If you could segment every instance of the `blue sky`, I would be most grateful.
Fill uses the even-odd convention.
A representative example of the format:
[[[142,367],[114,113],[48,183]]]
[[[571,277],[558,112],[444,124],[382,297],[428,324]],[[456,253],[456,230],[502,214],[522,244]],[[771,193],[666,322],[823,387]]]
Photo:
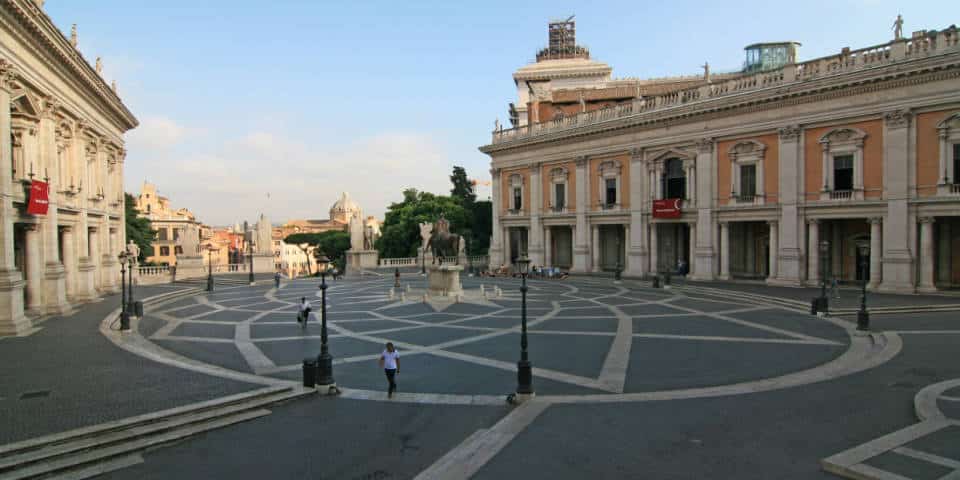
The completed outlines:
[[[743,60],[743,45],[763,41],[801,41],[801,60],[885,42],[892,38],[891,25],[898,12],[906,19],[905,31],[943,28],[960,20],[943,14],[960,12],[949,0],[905,3],[880,0],[805,1],[789,9],[772,2],[628,2],[624,1],[432,2],[209,1],[47,0],[45,10],[64,33],[78,23],[80,49],[90,62],[101,55],[107,80],[117,79],[120,95],[142,124],[127,136],[126,186],[134,194],[144,179],[154,182],[176,207],[190,207],[205,223],[230,224],[265,213],[275,222],[293,218],[324,218],[340,191],[349,191],[366,212],[381,217],[388,203],[399,200],[405,186],[446,193],[451,165],[464,165],[472,177],[489,180],[489,159],[476,148],[488,141],[495,117],[505,123],[507,104],[516,99],[511,73],[531,60],[546,41],[546,21],[576,13],[578,43],[589,47],[594,58],[612,65],[615,76],[654,77],[697,73],[705,60],[717,71],[736,70]]]

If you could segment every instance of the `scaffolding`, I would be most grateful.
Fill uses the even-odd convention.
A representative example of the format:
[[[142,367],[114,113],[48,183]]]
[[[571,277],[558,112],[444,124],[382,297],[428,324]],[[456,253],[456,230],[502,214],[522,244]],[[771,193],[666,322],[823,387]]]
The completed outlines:
[[[573,14],[565,20],[551,20],[548,24],[548,46],[539,51],[536,58],[538,62],[545,60],[577,58],[589,59],[589,52],[587,48],[576,45],[576,31]]]

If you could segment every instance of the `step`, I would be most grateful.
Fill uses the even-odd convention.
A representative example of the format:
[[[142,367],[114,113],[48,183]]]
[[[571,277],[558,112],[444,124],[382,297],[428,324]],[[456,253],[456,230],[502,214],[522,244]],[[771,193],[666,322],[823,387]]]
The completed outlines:
[[[80,452],[51,461],[33,465],[13,471],[0,474],[0,480],[21,480],[46,476],[104,460],[187,438],[196,434],[220,428],[268,415],[271,411],[262,409],[241,412],[225,417],[221,417],[185,428],[177,429],[100,449]]]
[[[254,398],[245,402],[229,404],[221,408],[205,409],[198,412],[190,412],[147,423],[137,424],[125,429],[110,431],[100,435],[83,437],[69,442],[50,445],[0,459],[0,472],[84,450],[105,447],[109,445],[158,433],[270,405],[303,395],[299,390],[289,392],[279,392],[269,395]]]
[[[204,411],[247,401],[276,393],[293,391],[292,386],[273,386],[228,396],[156,412],[149,413],[96,425],[38,437],[0,446],[0,459],[23,452],[47,447],[51,445],[60,444],[152,422],[160,421],[174,416]]]

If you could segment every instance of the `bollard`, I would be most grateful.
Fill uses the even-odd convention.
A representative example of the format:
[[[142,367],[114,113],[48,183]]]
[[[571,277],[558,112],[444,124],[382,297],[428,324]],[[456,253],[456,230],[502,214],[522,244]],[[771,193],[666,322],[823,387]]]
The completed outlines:
[[[422,302],[427,304],[428,298],[427,294],[423,294],[422,298]]]
[[[392,288],[389,290],[388,297],[391,301],[392,300],[394,299],[395,295],[394,289]]]
[[[406,286],[406,290],[407,292],[411,292],[411,285],[408,283]]]
[[[307,358],[303,360],[302,370],[303,372],[303,386],[309,388],[316,388],[317,372],[317,367],[318,367],[316,358]]]
[[[480,292],[481,294],[485,294],[485,288],[483,284],[481,284],[480,287]]]
[[[400,300],[404,302],[406,301],[406,294],[405,292],[401,292],[400,296]]]
[[[652,280],[652,288],[660,288],[660,280],[658,275],[655,275]]]

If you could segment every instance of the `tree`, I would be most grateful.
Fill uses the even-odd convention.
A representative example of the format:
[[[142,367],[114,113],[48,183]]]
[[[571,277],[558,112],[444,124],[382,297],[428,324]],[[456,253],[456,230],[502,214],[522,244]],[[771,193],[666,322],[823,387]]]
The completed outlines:
[[[152,256],[154,254],[152,244],[158,231],[151,229],[150,221],[147,218],[139,217],[139,212],[136,208],[136,199],[130,194],[125,192],[125,212],[126,234],[128,240],[133,240],[140,250],[140,255],[137,262],[144,263],[145,258]]]
[[[386,213],[381,235],[375,246],[381,257],[387,258],[396,257],[413,257],[418,255],[417,250],[421,243],[419,224],[427,222],[434,223],[442,214],[450,223],[451,232],[462,232],[468,227],[471,217],[460,201],[449,196],[440,196],[427,192],[420,192],[415,189],[408,189],[403,192],[403,202],[390,204]]]
[[[321,252],[328,257],[337,268],[343,271],[345,262],[345,253],[350,247],[350,242],[349,233],[342,231],[336,230],[317,233],[296,233],[288,236],[284,239],[284,243],[296,245],[302,249],[307,255],[307,246],[312,246],[317,248]]]
[[[451,196],[460,200],[465,208],[470,209],[476,200],[476,195],[473,189],[473,185],[467,176],[465,169],[460,166],[454,166],[452,174],[449,178],[454,187],[451,190]]]

